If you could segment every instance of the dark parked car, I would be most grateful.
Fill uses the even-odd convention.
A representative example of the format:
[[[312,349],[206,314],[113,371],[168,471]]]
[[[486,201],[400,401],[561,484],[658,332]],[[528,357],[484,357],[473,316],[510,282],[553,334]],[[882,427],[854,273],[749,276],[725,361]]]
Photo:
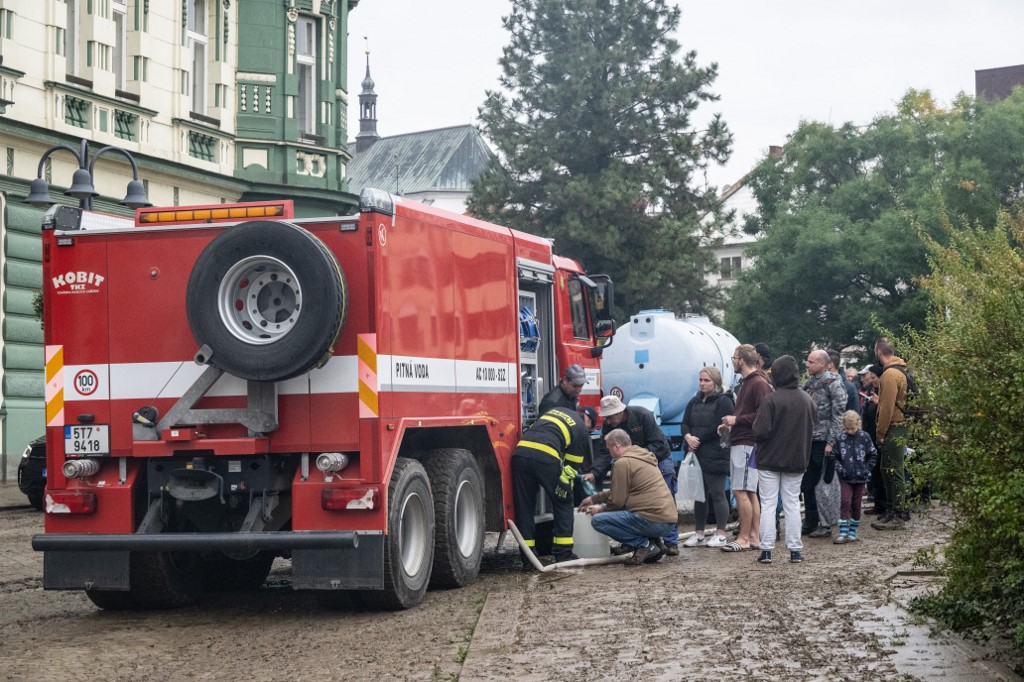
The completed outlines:
[[[22,456],[18,469],[18,481],[19,489],[28,497],[30,505],[39,510],[43,509],[46,481],[46,446],[45,435],[28,444]]]

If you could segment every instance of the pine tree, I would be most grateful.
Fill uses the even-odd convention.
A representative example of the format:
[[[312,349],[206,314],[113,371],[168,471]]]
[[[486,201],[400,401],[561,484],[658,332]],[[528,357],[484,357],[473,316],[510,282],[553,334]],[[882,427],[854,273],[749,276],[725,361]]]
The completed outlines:
[[[699,250],[710,230],[720,224],[720,205],[715,190],[708,187],[703,173],[710,164],[725,162],[731,150],[732,135],[717,114],[699,131],[691,119],[700,104],[718,99],[709,89],[717,74],[717,66],[699,67],[692,51],[679,58],[680,45],[674,38],[681,11],[664,0],[513,0],[511,12],[503,21],[511,36],[500,62],[503,71],[499,90],[489,91],[479,114],[483,133],[497,149],[498,158],[475,184],[468,211],[474,215],[553,239],[558,253],[580,260],[589,271],[609,273],[615,279],[619,313],[657,305],[682,311],[708,311],[715,301],[703,278],[707,254]]]

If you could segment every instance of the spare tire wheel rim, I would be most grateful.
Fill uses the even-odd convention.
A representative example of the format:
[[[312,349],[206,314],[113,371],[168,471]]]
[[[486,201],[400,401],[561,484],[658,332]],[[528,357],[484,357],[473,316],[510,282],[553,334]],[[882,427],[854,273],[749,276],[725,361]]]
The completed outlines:
[[[256,345],[270,344],[287,335],[297,324],[302,309],[302,292],[299,281],[292,269],[279,259],[266,255],[256,255],[242,259],[229,269],[221,281],[218,292],[218,309],[222,322],[230,333],[243,342]]]

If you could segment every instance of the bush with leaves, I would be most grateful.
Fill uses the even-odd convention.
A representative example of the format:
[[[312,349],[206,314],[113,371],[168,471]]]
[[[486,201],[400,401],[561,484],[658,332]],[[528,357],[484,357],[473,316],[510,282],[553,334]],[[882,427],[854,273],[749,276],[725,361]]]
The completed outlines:
[[[1009,633],[1019,651],[1024,651],[1024,438],[1024,257],[1024,214],[999,212],[993,228],[953,229],[946,220],[946,246],[926,238],[932,272],[920,282],[932,296],[932,307],[923,331],[908,333],[915,369],[927,388],[919,398],[936,418],[917,426],[917,447],[921,462],[915,475],[927,477],[955,507],[957,522],[945,554],[944,571],[948,578],[940,594],[918,601],[925,611],[947,625],[981,635]]]

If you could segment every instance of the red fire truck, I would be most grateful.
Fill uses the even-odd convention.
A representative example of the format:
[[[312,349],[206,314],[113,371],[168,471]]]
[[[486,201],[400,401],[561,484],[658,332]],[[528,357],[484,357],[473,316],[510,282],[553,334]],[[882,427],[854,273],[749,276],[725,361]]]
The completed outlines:
[[[596,405],[600,392],[599,358],[613,331],[610,278],[585,275],[577,263],[554,255],[548,240],[367,189],[356,215],[295,220],[291,201],[140,209],[132,222],[61,206],[49,211],[43,237],[48,471],[45,533],[33,538],[33,548],[44,552],[44,587],[84,591],[100,608],[163,608],[194,603],[210,585],[241,587],[262,585],[276,556],[289,556],[295,589],[344,591],[371,605],[402,609],[419,603],[428,586],[465,586],[478,575],[485,531],[504,531],[513,513],[510,455],[525,425],[534,419],[540,399],[568,364],[580,363],[589,375],[582,402]]]

